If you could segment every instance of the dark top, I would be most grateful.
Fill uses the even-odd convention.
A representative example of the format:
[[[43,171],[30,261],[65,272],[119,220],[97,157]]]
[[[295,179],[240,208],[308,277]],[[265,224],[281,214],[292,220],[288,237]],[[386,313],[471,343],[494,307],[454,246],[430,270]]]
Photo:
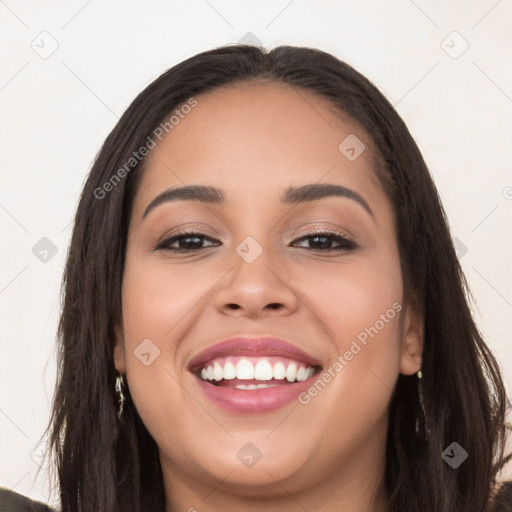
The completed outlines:
[[[59,512],[40,502],[35,501],[27,497],[13,491],[9,489],[0,487],[0,512]],[[512,482],[504,482],[501,486],[492,510],[494,512],[512,512]]]
[[[33,500],[9,489],[0,487],[0,512],[56,512],[55,510],[44,504]]]

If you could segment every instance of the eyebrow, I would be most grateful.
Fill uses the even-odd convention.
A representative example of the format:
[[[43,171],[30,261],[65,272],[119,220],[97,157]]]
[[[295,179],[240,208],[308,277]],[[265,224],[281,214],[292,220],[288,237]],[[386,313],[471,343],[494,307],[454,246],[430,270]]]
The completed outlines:
[[[304,185],[297,187],[288,187],[281,198],[281,201],[286,204],[296,204],[314,201],[333,196],[348,198],[356,202],[360,205],[374,218],[374,213],[365,199],[357,192],[341,185],[333,184],[317,184]],[[199,185],[188,185],[186,186],[169,188],[154,198],[144,211],[142,218],[143,219],[153,210],[158,206],[167,202],[179,200],[185,200],[200,201],[212,204],[222,205],[227,203],[227,197],[224,191],[216,187]]]

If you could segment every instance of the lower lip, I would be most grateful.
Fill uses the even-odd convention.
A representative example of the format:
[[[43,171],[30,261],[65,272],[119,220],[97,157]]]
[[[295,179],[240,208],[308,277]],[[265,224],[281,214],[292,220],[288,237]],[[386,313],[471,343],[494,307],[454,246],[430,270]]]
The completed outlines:
[[[316,378],[316,374],[308,379],[291,384],[277,385],[273,387],[251,390],[246,390],[217,386],[206,382],[194,375],[194,378],[198,381],[199,385],[208,398],[219,407],[230,412],[239,413],[263,413],[277,410],[297,399],[298,395],[303,392],[311,385],[312,381]]]

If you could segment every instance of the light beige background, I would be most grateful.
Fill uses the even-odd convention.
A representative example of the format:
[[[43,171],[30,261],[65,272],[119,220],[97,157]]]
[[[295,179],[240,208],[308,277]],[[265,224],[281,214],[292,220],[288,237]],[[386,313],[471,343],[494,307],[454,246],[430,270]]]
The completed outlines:
[[[265,47],[286,44],[316,47],[335,54],[370,78],[398,109],[418,143],[435,178],[455,236],[461,243],[460,257],[477,304],[474,315],[501,364],[511,391],[512,250],[510,241],[512,220],[512,68],[512,0],[441,1],[405,0],[345,2],[339,1],[237,1],[230,0],[156,1],[29,1],[1,0],[0,5],[0,223],[1,227],[0,264],[0,484],[38,499],[48,500],[43,470],[37,479],[37,442],[47,423],[55,378],[55,337],[59,308],[59,288],[73,215],[84,179],[101,144],[136,94],[167,68],[201,51],[255,36]],[[32,248],[46,236],[58,251],[45,262],[36,257]]]

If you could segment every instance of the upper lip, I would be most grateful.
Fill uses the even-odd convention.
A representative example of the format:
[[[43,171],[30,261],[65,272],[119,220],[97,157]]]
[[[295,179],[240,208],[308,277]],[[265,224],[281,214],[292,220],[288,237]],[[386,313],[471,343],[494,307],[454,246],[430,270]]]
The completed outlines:
[[[219,357],[228,356],[239,356],[256,357],[275,356],[287,358],[307,364],[309,366],[321,366],[320,361],[305,352],[301,349],[289,342],[282,339],[270,336],[260,336],[256,337],[248,335],[242,335],[223,340],[207,348],[195,356],[190,362],[188,366],[191,371],[196,371],[202,367],[207,362]]]

